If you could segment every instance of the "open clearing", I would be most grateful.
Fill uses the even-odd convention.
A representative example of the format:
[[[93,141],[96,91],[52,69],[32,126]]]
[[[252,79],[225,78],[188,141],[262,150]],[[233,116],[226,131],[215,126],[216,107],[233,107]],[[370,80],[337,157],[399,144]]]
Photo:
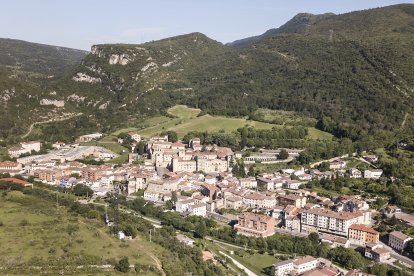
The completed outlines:
[[[191,131],[202,131],[217,132],[223,130],[228,133],[236,130],[241,127],[248,126],[260,129],[271,129],[274,127],[292,127],[287,125],[267,123],[241,118],[205,115],[198,117],[197,116],[201,110],[192,108],[182,105],[178,105],[169,109],[167,112],[175,118],[170,118],[166,116],[159,116],[148,119],[142,122],[139,127],[121,129],[104,138],[104,141],[110,141],[117,135],[122,132],[135,131],[147,138],[159,134],[164,131],[172,130],[177,132],[178,136],[181,138],[187,133]],[[309,132],[308,139],[332,139],[332,135],[328,133],[318,130],[312,127],[307,127]],[[298,119],[298,126],[302,125]]]

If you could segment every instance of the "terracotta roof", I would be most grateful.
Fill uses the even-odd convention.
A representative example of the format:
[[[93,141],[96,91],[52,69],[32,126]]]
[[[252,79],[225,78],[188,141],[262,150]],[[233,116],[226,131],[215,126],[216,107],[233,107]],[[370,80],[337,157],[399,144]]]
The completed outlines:
[[[10,182],[18,184],[27,185],[32,185],[32,183],[19,179],[15,178],[4,178],[0,179],[0,181]]]
[[[310,256],[304,256],[299,258],[294,261],[294,264],[299,265],[305,264],[306,263],[311,262],[317,260],[314,257]]]
[[[377,235],[378,234],[380,233],[375,230],[362,224],[354,224],[349,227],[349,229],[350,229],[366,232]]]
[[[391,237],[391,235],[401,240],[412,239],[411,237],[401,232],[397,231],[394,231],[389,234]]]
[[[14,162],[6,161],[4,162],[0,162],[0,167],[17,167],[18,165],[18,163]]]

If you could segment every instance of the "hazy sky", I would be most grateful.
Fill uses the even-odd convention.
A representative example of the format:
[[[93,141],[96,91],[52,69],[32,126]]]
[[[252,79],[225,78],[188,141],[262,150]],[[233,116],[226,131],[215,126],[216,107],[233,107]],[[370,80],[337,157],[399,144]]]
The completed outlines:
[[[340,13],[401,3],[393,0],[292,0],[288,1],[270,0],[159,0],[61,0],[1,0],[0,37],[12,38],[48,44],[89,50],[91,45],[102,43],[139,43],[197,31],[223,43],[250,36],[260,34],[271,28],[279,27],[299,12],[322,13],[331,12]],[[414,0],[405,2],[414,4]]]

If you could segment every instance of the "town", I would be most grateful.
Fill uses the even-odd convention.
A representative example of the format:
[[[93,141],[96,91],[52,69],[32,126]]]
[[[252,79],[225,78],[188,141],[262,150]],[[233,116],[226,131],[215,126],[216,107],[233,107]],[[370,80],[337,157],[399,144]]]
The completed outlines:
[[[97,197],[103,198],[112,193],[122,193],[130,200],[140,197],[163,210],[178,212],[182,217],[193,216],[206,217],[221,223],[232,225],[237,234],[249,237],[266,238],[278,233],[298,237],[305,237],[316,234],[319,239],[333,248],[354,248],[367,259],[397,267],[394,262],[409,268],[414,267],[414,263],[407,255],[407,247],[413,247],[412,237],[400,231],[395,230],[384,236],[380,236],[378,218],[395,219],[410,227],[414,226],[414,216],[404,212],[397,206],[386,203],[378,208],[372,208],[372,199],[356,195],[352,196],[341,194],[329,197],[320,194],[306,187],[311,180],[347,178],[380,179],[383,175],[382,169],[376,168],[361,170],[347,167],[346,157],[335,158],[327,162],[320,162],[308,168],[295,169],[291,168],[256,175],[249,172],[248,165],[258,162],[270,164],[282,162],[281,154],[286,162],[296,159],[302,149],[283,148],[270,150],[262,149],[254,155],[245,156],[243,151],[234,153],[231,148],[208,144],[202,144],[200,139],[194,136],[187,145],[179,141],[172,142],[167,135],[143,139],[138,133],[130,132],[126,135],[132,150],[141,144],[141,153],[133,150],[129,155],[128,163],[117,165],[108,163],[92,164],[83,160],[107,161],[117,157],[116,153],[99,146],[81,146],[82,142],[98,141],[104,135],[96,133],[79,137],[76,144],[55,143],[45,154],[35,154],[41,150],[41,142],[23,142],[8,149],[9,155],[17,161],[0,162],[1,181],[21,182],[14,177],[19,176],[56,187],[71,189],[78,185],[85,185],[93,191],[91,202]],[[348,271],[333,264],[328,260],[309,256],[302,256],[273,264],[273,275],[360,275],[354,270]],[[379,158],[371,153],[361,157],[364,163],[375,164]],[[178,235],[177,239],[191,246],[195,241],[184,235]],[[237,177],[233,170],[243,163],[242,177]],[[124,143],[124,139],[118,138],[117,142]],[[123,232],[120,237],[126,238]]]

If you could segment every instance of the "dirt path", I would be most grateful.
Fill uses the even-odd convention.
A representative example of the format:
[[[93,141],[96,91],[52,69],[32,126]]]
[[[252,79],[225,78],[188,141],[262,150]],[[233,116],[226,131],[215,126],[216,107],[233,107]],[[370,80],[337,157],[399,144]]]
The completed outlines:
[[[409,114],[407,111],[402,122],[400,128],[403,128],[405,125],[407,118]]]
[[[34,126],[44,124],[53,122],[57,122],[67,120],[81,115],[84,113],[78,113],[66,117],[60,118],[54,118],[49,120],[37,122],[32,123],[29,128],[28,132],[22,136],[21,137],[21,138],[25,138],[30,135],[34,127]]]
[[[161,272],[163,276],[167,276],[166,275],[162,267],[162,263],[161,262],[157,257],[152,254],[150,254],[150,256],[155,262],[157,267]]]

